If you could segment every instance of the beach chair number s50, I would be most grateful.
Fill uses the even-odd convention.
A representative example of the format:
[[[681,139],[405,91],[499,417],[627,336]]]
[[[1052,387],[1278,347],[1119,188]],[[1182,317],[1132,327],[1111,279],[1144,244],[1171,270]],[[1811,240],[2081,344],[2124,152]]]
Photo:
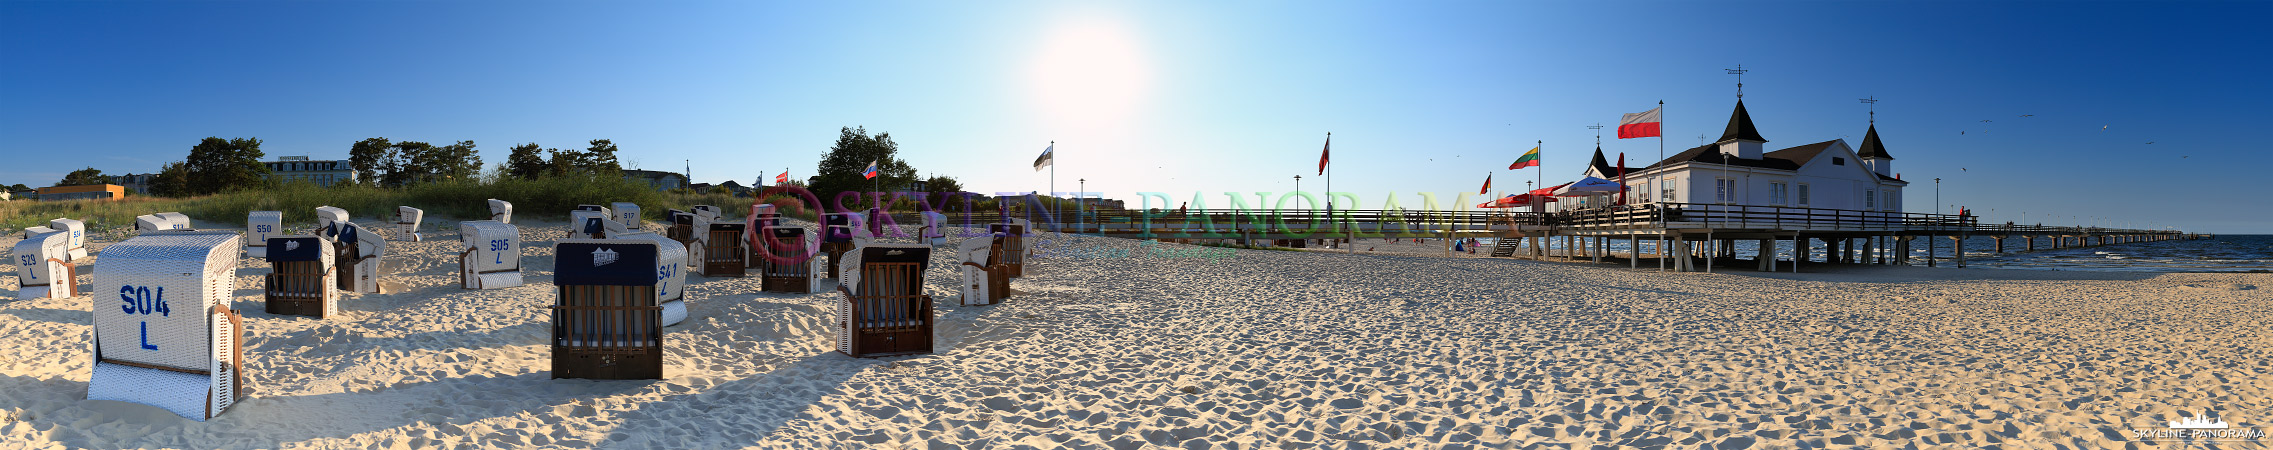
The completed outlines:
[[[152,289],[148,287],[129,286],[122,286],[120,295],[123,302],[122,309],[126,314],[157,314],[170,317],[170,311],[163,299],[163,287],[158,287],[154,296]],[[148,340],[147,321],[143,321],[140,326],[141,336],[140,347],[147,350],[158,350],[157,346],[150,344]]]
[[[502,264],[503,251],[508,248],[508,239],[495,239],[490,241],[492,251],[495,252],[496,264]]]
[[[255,225],[255,231],[258,233],[266,233],[271,232],[271,225]]]

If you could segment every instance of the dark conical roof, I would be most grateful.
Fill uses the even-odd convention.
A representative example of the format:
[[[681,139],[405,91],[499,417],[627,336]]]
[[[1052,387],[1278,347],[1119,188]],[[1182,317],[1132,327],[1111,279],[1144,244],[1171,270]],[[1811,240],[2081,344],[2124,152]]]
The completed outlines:
[[[1869,128],[1863,141],[1858,151],[1858,156],[1862,158],[1873,158],[1886,160],[1890,160],[1894,159],[1887,153],[1879,136],[1875,129],[1875,123],[1869,127]]]
[[[1767,142],[1767,140],[1761,137],[1754,126],[1743,103],[1739,99],[1722,137],[1715,142],[1727,141],[1732,139],[1749,140],[1760,142]]]

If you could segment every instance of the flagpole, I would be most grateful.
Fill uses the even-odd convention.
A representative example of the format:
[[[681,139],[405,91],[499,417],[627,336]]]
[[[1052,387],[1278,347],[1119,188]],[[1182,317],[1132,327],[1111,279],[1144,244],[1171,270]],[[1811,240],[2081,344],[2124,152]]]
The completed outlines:
[[[1057,202],[1053,202],[1052,208],[1053,212],[1052,216],[1053,228],[1059,228],[1062,232],[1062,213]],[[1052,198],[1055,198],[1054,183],[1054,176],[1056,166],[1054,162],[1054,139],[1047,148],[1052,154],[1052,158],[1050,182],[1050,188],[1053,192]]]

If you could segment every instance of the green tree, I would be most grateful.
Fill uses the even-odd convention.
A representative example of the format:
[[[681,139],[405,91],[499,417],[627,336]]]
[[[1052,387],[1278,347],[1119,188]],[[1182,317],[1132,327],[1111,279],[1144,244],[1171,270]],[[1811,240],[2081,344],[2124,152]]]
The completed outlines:
[[[957,179],[947,176],[933,176],[925,180],[925,191],[931,193],[935,196],[943,194],[963,191],[963,188]]]
[[[4,188],[4,189],[11,192],[31,190],[32,188],[20,183],[17,184],[9,185]]]
[[[589,153],[573,149],[565,151],[554,149],[546,149],[550,155],[549,170],[553,176],[560,177],[572,175],[589,173],[588,169],[592,166],[592,158]]]
[[[417,141],[400,141],[391,146],[390,154],[383,166],[385,170],[379,185],[389,187],[402,187],[421,181],[429,174],[433,173],[431,168],[424,165],[433,162],[434,158],[427,156],[436,147],[429,143]]]
[[[424,156],[427,160],[420,164],[427,169],[424,181],[443,180],[468,180],[478,178],[481,167],[481,163],[474,141],[468,140],[449,145],[431,148]]]
[[[351,146],[349,163],[360,183],[367,185],[377,185],[380,180],[380,174],[383,169],[391,170],[396,164],[392,159],[393,144],[387,139],[380,136],[359,141]]]
[[[589,157],[587,171],[593,174],[602,176],[619,177],[623,170],[616,155],[618,148],[610,139],[594,139],[589,142],[589,148],[585,151]]]
[[[187,164],[180,161],[166,163],[160,172],[152,176],[148,183],[148,190],[153,196],[178,197],[191,195],[189,179],[192,175]]]
[[[538,145],[533,143],[526,143],[512,147],[506,162],[502,167],[502,172],[513,178],[532,179],[547,175],[549,171],[548,163]]]
[[[193,147],[185,162],[189,175],[186,181],[187,195],[201,195],[265,185],[269,169],[259,161],[266,155],[259,149],[262,141],[256,138],[238,138],[225,140],[217,137],[208,137]]]
[[[895,157],[898,149],[887,132],[869,136],[864,128],[843,127],[839,139],[822,158],[818,165],[812,188],[829,211],[837,210],[837,196],[844,192],[865,192],[876,186],[888,188],[904,187],[918,178],[916,169]],[[875,181],[862,175],[872,161],[878,164],[880,175]],[[848,196],[843,207],[861,209]]]
[[[109,178],[103,174],[100,170],[90,167],[83,169],[71,172],[59,181],[55,186],[73,186],[107,184],[109,183]]]

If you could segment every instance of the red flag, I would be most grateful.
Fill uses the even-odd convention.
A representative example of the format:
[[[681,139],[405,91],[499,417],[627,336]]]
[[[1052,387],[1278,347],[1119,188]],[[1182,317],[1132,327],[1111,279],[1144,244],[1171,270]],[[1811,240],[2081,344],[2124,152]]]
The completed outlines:
[[[1330,152],[1330,132],[1322,150],[1321,157],[1319,164],[1319,175],[1323,174],[1328,164]]]
[[[1662,106],[1640,113],[1630,113],[1623,116],[1618,131],[1618,139],[1649,137],[1662,137],[1660,131]]]
[[[786,184],[789,178],[785,172],[778,174],[775,178],[777,184]]]
[[[1491,183],[1491,176],[1487,174],[1487,178],[1479,192],[1479,195],[1489,194]]]

